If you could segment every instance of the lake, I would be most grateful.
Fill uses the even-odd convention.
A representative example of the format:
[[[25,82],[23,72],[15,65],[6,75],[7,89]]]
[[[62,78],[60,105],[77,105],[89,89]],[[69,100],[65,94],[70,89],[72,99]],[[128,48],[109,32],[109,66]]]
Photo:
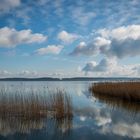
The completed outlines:
[[[95,97],[94,94],[90,93],[89,88],[91,84],[96,81],[60,81],[54,82],[56,81],[50,82],[46,81],[40,82],[35,81],[33,82],[20,82],[0,82],[0,89],[7,89],[6,92],[8,92],[7,96],[11,96],[19,90],[21,94],[25,94],[28,98],[28,95],[31,90],[35,92],[39,96],[46,98],[43,93],[47,94],[50,91],[62,90],[71,96],[73,109],[73,117],[69,120],[57,121],[51,118],[47,117],[48,118],[39,119],[21,120],[20,118],[10,117],[2,117],[2,114],[0,114],[0,140],[47,140],[63,140],[61,139],[70,140],[104,140],[127,140],[140,139],[140,103],[133,103],[107,99]]]

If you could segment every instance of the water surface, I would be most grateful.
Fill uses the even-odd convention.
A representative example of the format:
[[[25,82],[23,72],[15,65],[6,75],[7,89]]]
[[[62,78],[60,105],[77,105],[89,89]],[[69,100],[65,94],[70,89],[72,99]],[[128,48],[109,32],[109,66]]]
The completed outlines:
[[[94,97],[94,95],[89,92],[88,88],[94,81],[87,82],[81,81],[63,81],[55,82],[0,82],[0,89],[7,88],[8,96],[12,96],[18,89],[22,94],[28,95],[31,90],[43,97],[45,91],[45,95],[49,91],[53,91],[58,89],[63,90],[72,97],[73,113],[73,117],[71,120],[67,120],[57,121],[50,118],[36,119],[24,120],[20,118],[12,118],[7,117],[3,118],[0,113],[0,140],[6,140],[10,139],[19,140],[38,140],[36,139],[45,140],[59,140],[63,139],[72,140],[94,140],[92,139],[99,140],[125,140],[140,139],[140,107],[139,103],[133,104],[135,103],[124,102],[126,103],[115,100],[114,101],[107,99],[103,99],[99,97]]]

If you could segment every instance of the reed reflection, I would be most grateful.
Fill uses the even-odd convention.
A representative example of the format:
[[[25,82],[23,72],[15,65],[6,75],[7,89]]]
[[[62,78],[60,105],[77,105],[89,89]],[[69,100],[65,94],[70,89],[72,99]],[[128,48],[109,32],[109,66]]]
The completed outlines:
[[[133,100],[129,101],[131,100],[126,100],[119,98],[120,99],[113,97],[109,96],[111,95],[108,96],[108,94],[102,94],[99,92],[100,93],[96,92],[95,92],[91,90],[90,90],[92,94],[95,98],[100,100],[100,101],[105,103],[111,107],[112,108],[119,108],[123,109],[127,111],[133,115],[137,115],[135,114],[140,113],[140,102],[132,101]]]

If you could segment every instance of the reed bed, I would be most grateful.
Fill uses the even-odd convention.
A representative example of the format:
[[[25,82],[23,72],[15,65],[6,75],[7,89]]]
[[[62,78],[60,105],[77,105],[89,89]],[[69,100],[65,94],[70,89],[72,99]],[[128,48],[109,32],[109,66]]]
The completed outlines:
[[[49,128],[51,127],[47,128],[47,123],[48,125],[51,121],[53,124],[52,129],[58,128],[62,131],[71,129],[72,125],[73,112],[72,101],[71,96],[68,94],[63,90],[55,89],[50,91],[48,87],[46,87],[40,88],[36,90],[36,89],[30,87],[26,88],[22,86],[18,87],[13,86],[7,87],[5,86],[0,88],[0,134],[3,135],[7,135],[16,132],[24,133],[28,133],[33,129],[40,129],[44,128],[47,129],[51,129]]]
[[[91,90],[93,94],[96,95],[112,98],[118,99],[125,100],[133,102],[140,102],[140,82],[106,82],[104,83],[94,83],[90,88],[90,92]]]
[[[71,97],[63,91],[59,90],[53,93],[53,92],[50,93],[46,95],[48,96],[42,96],[38,94],[34,93],[34,91],[31,91],[30,94],[27,95],[22,93],[22,95],[19,90],[15,91],[16,92],[9,95],[8,95],[6,89],[1,89],[0,92],[0,116],[3,117],[7,116],[14,117],[21,117],[27,119],[36,119],[44,117],[49,117],[57,119],[62,119],[66,118],[68,119],[72,119],[73,115],[72,110],[72,104]]]

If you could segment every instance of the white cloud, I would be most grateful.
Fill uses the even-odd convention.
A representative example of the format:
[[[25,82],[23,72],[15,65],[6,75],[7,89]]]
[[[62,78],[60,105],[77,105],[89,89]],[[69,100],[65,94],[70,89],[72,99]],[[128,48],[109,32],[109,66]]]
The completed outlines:
[[[140,39],[140,25],[131,25],[127,26],[123,26],[110,30],[106,29],[102,29],[97,32],[103,37],[106,38],[112,38],[116,40],[122,40],[129,39],[127,38],[133,39],[135,40]]]
[[[17,7],[20,6],[21,2],[20,0],[1,0],[0,3],[0,13],[1,13],[5,12],[4,13],[8,12],[12,9]]]
[[[24,70],[20,72],[17,74],[17,76],[22,77],[33,77],[38,75],[39,74],[35,71]]]
[[[0,77],[3,78],[1,77],[6,77],[11,75],[11,72],[10,72],[6,70],[0,70]]]
[[[106,71],[110,70],[110,68],[115,66],[116,68],[117,63],[115,59],[110,59],[112,60],[106,59],[102,59],[97,65],[97,63],[93,61],[86,64],[86,65],[83,69],[83,71],[100,72],[106,72]]]
[[[97,31],[98,35],[97,37],[93,38],[93,40],[87,43],[82,47],[80,46],[82,45],[78,45],[72,53],[72,54],[79,55],[88,55],[103,54],[107,56],[107,57],[111,57],[116,56],[114,57],[120,58],[136,56],[140,55],[140,25],[130,25],[128,26],[124,26],[110,30],[106,29],[102,29]]]
[[[39,74],[35,71],[28,70],[24,70],[14,73],[15,72],[10,72],[6,70],[0,70],[0,78],[4,78],[13,77],[37,77],[38,75]]]
[[[4,27],[0,29],[0,47],[10,48],[12,47],[16,47],[17,45],[24,44],[36,43],[40,43],[46,40],[48,38],[42,34],[38,33],[31,33],[33,32],[29,29],[27,30],[23,30],[17,31],[17,30],[13,28]]]
[[[21,7],[19,8],[21,9],[17,9],[14,13],[17,19],[18,18],[22,20],[21,24],[24,24],[22,25],[27,26],[30,22],[31,24],[31,20],[32,18],[30,16],[33,11],[32,7],[31,7],[24,5]]]
[[[85,11],[82,7],[77,7],[74,9],[72,9],[72,17],[77,24],[84,26],[88,24],[91,20],[92,19],[96,17],[96,13],[94,12],[87,11],[89,12]]]
[[[112,30],[103,29],[98,31],[99,34],[103,37],[110,40],[111,42],[109,49],[106,51],[100,53],[102,53],[106,54],[108,56],[117,56],[118,58],[122,58],[128,56],[135,56],[140,55],[140,25],[131,25],[127,26],[123,26]]]
[[[99,51],[104,51],[108,48],[106,46],[110,45],[111,41],[101,37],[97,37],[93,39],[94,40],[86,44],[86,42],[80,42],[79,44],[74,50],[71,54],[74,55],[97,55],[101,52]]]
[[[62,42],[70,44],[68,43],[71,43],[79,38],[80,37],[76,34],[72,33],[68,33],[68,32],[63,30],[63,31],[60,32],[57,37],[58,37],[58,40],[59,38]]]
[[[36,54],[40,55],[53,54],[59,54],[63,48],[63,46],[61,45],[48,45],[47,47],[41,48],[35,51]]]
[[[114,58],[110,59],[105,58],[103,59],[98,63],[94,62],[95,61],[89,62],[84,66],[82,70],[87,74],[90,73],[97,73],[99,77],[100,76],[140,76],[140,64],[128,65],[119,65],[117,61],[118,60]]]

